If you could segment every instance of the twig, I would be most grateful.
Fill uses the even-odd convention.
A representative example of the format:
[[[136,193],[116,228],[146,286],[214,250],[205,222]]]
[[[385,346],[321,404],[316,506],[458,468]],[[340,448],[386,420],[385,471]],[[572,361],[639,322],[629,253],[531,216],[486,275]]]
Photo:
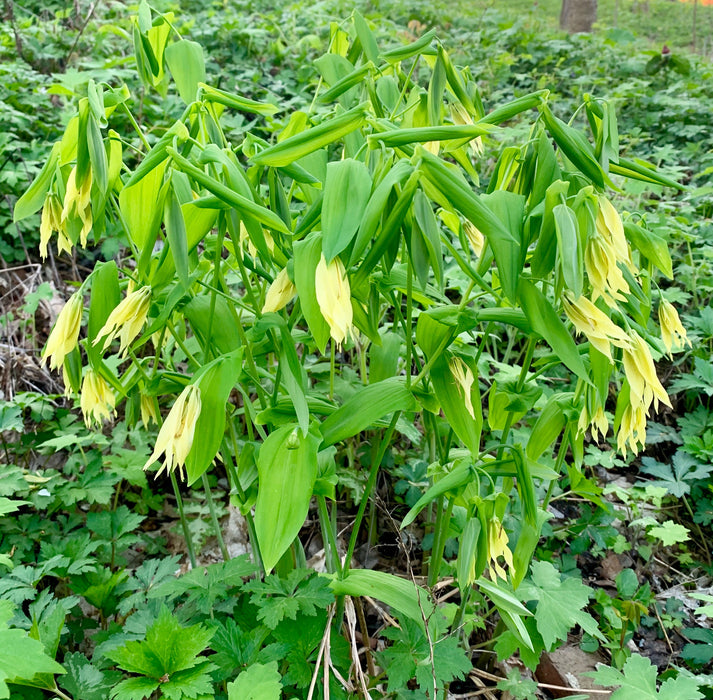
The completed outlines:
[[[661,629],[663,633],[671,655],[674,656],[674,651],[668,635],[661,618],[659,613],[658,608],[656,601],[654,601],[653,608]]]
[[[69,60],[74,52],[80,39],[82,36],[96,8],[99,3],[99,0],[95,0],[90,7],[84,22],[80,28],[76,38],[65,59],[65,65],[69,64]]]
[[[335,610],[334,605],[330,606],[330,610],[324,634],[319,649],[314,672],[311,681],[308,692],[307,700],[312,700],[321,662],[328,642],[330,629]]]

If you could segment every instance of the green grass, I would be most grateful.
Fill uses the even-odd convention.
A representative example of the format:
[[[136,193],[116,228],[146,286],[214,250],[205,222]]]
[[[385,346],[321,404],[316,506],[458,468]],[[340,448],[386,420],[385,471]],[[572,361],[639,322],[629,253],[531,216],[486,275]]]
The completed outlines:
[[[650,47],[657,48],[665,43],[673,50],[693,50],[693,27],[694,3],[690,0],[684,3],[677,0],[651,0],[647,3],[628,0],[599,0],[598,21],[596,27],[600,32],[616,28],[629,31],[646,40]],[[457,9],[452,9],[453,15],[463,14],[472,16],[485,11],[497,11],[509,22],[522,17],[528,26],[548,31],[558,28],[561,0],[462,0]],[[696,25],[696,52],[713,56],[713,6],[703,6],[699,4],[697,8]]]

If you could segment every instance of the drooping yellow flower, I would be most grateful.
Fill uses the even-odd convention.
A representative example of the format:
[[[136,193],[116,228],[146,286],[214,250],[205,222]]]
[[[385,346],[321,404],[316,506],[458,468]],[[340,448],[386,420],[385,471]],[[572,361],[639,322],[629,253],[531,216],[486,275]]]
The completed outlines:
[[[86,373],[83,380],[80,395],[80,405],[87,428],[94,422],[100,427],[104,419],[110,420],[115,413],[116,398],[108,383],[94,370],[90,368]]]
[[[329,325],[331,336],[339,347],[353,332],[352,328],[353,314],[349,281],[343,264],[337,256],[327,265],[326,260],[322,254],[316,269],[315,276],[315,288],[317,301],[322,315]]]
[[[593,303],[582,295],[576,301],[566,293],[562,297],[565,313],[579,334],[584,334],[592,345],[603,354],[612,362],[610,343],[622,348],[629,347],[631,342],[627,334]]]
[[[624,457],[626,457],[627,449],[627,443],[635,454],[638,454],[640,448],[645,444],[646,438],[646,411],[643,405],[633,405],[629,403],[624,410],[618,432],[617,437],[617,447]]]
[[[585,249],[584,262],[588,277],[593,289],[592,300],[595,301],[601,296],[610,308],[616,305],[616,301],[625,301],[623,294],[629,292],[629,287],[617,262],[616,254],[611,239],[601,235],[597,230],[589,239]]]
[[[677,351],[683,349],[686,343],[691,344],[687,336],[687,333],[680,320],[678,313],[671,303],[662,298],[658,308],[658,315],[662,339],[670,358],[674,349]]]
[[[156,401],[155,397],[140,394],[140,406],[141,420],[145,428],[147,428],[151,422],[158,424],[159,420]]]
[[[80,240],[82,247],[86,246],[88,233],[91,229],[93,222],[91,208],[91,196],[92,176],[91,167],[89,167],[82,182],[78,184],[76,181],[76,165],[72,168],[67,182],[64,201],[64,205],[61,214],[61,221],[66,222],[68,218],[74,214],[79,217],[82,222],[82,228],[80,234]]]
[[[247,244],[247,248],[249,253],[252,258],[256,258],[258,254],[257,249],[251,239],[244,223],[240,221],[239,231],[240,229],[239,243],[241,246],[245,243]],[[263,229],[263,233],[269,253],[273,253],[275,244],[271,234],[265,229]]]
[[[586,402],[580,415],[578,422],[578,435],[583,434],[589,429],[594,440],[598,443],[601,433],[601,439],[605,438],[608,431],[609,425],[606,415],[602,406],[597,401],[597,406],[591,414]]]
[[[672,407],[669,398],[657,376],[654,362],[647,344],[636,332],[632,330],[631,337],[632,341],[631,346],[623,350],[623,363],[626,376],[630,386],[630,404],[635,407],[642,407],[647,415],[653,401],[656,411],[660,402]]]
[[[610,201],[605,196],[600,195],[598,199],[599,207],[596,223],[597,232],[604,238],[609,241],[616,257],[616,260],[624,264],[633,272],[635,272],[631,257],[631,253],[629,245],[626,239],[623,224],[620,215]]]
[[[65,364],[63,362],[62,367],[62,376],[64,388],[64,396],[69,399],[72,395],[72,387],[68,372]]]
[[[40,241],[39,248],[42,259],[45,260],[48,254],[48,245],[53,232],[57,231],[59,235],[58,246],[58,254],[65,248],[65,243],[68,239],[64,230],[64,225],[61,218],[62,211],[62,207],[58,197],[54,194],[48,193],[45,199],[41,214],[40,233]]]
[[[193,444],[196,425],[201,409],[201,394],[198,386],[194,384],[187,386],[181,393],[168,414],[158,434],[154,450],[144,466],[144,471],[163,454],[165,455],[164,463],[155,475],[157,477],[165,468],[168,473],[177,467],[180,474],[183,467]]]
[[[146,320],[151,300],[151,289],[148,285],[131,292],[113,309],[104,325],[93,342],[94,346],[105,336],[103,351],[107,350],[113,340],[118,336],[120,340],[120,352],[125,352],[127,348],[140,332]]]
[[[77,345],[81,325],[83,306],[82,294],[76,291],[70,298],[62,309],[50,334],[46,345],[42,353],[42,359],[45,364],[49,357],[50,368],[55,370],[62,366],[65,358]]]
[[[504,567],[499,563],[498,559],[502,556],[508,567],[512,570],[514,566],[512,554],[508,546],[509,538],[501,522],[497,517],[493,517],[488,524],[488,552],[489,564],[491,571],[495,576],[506,580],[507,576]]]
[[[485,238],[481,231],[474,226],[470,221],[467,220],[462,223],[463,230],[470,244],[475,257],[480,258],[482,254],[485,243]]]
[[[297,292],[296,287],[289,278],[287,272],[287,268],[283,268],[277,275],[267,291],[264,305],[261,313],[276,312],[283,308],[293,299]]]
[[[475,380],[473,373],[470,368],[465,364],[461,358],[454,356],[449,362],[449,367],[452,375],[458,386],[458,390],[463,396],[466,409],[473,419],[475,419],[475,411],[472,403],[471,390]]]

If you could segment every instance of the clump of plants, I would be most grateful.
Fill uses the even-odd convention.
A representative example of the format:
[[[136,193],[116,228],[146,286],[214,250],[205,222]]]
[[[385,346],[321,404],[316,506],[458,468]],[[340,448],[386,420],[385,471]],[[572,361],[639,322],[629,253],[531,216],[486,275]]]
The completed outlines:
[[[52,571],[69,586],[32,603],[31,619],[9,602],[0,611],[10,661],[0,663],[0,697],[33,696],[26,685],[66,697],[270,698],[289,697],[443,697],[450,682],[466,677],[485,645],[502,659],[516,654],[532,669],[577,626],[594,639],[608,641],[587,608],[591,590],[576,576],[564,576],[551,562],[532,560],[558,483],[577,488],[584,478],[584,436],[613,434],[623,456],[645,446],[647,421],[670,400],[656,374],[653,358],[682,349],[688,340],[674,308],[661,294],[656,281],[672,274],[668,247],[634,212],[618,212],[613,193],[622,179],[677,186],[646,163],[620,157],[615,110],[605,101],[588,97],[568,124],[556,117],[546,88],[487,108],[471,71],[456,66],[432,31],[409,44],[383,50],[360,13],[331,28],[328,51],[315,61],[320,77],[309,109],[294,111],[211,86],[201,45],[179,36],[171,18],[141,3],[132,28],[137,69],[146,90],[175,91],[186,106],[176,122],[138,125],[129,89],[89,80],[76,112],[34,184],[15,206],[16,221],[41,211],[40,253],[56,245],[58,256],[117,235],[127,246],[121,261],[99,261],[70,297],[50,335],[42,357],[62,375],[68,398],[77,397],[86,425],[100,427],[121,414],[128,430],[155,425],[157,433],[131,477],[166,475],[177,507],[193,570],[175,579],[176,559],[147,559],[131,574],[115,565],[140,521],[117,508],[85,522],[99,539],[81,553],[104,552],[109,568],[86,572]],[[409,560],[408,575],[360,567],[355,555],[373,515],[378,476],[399,450],[425,462],[424,484],[396,517],[400,537],[429,535],[422,563]],[[187,487],[200,485],[225,561],[200,568],[184,503]],[[222,540],[212,484],[223,478],[249,529],[251,557],[231,559]],[[56,659],[66,619],[76,618],[77,595],[102,611],[92,653],[77,645]],[[643,675],[656,694],[656,671],[642,657],[622,655],[613,669],[599,670],[596,680],[615,685]],[[325,571],[308,572],[301,531],[311,513],[319,521]],[[660,690],[701,697],[692,677],[679,676]],[[530,127],[514,145],[507,126],[516,116]],[[260,130],[232,121],[229,136],[222,123],[233,114],[250,115]],[[363,607],[372,599],[381,619],[369,630]],[[112,122],[121,107],[135,133],[124,133]],[[453,603],[438,603],[446,585],[454,588]],[[633,604],[619,608],[631,617],[641,611]],[[343,514],[337,497],[352,494]],[[33,668],[15,663],[31,654]],[[626,623],[613,633],[625,639]]]

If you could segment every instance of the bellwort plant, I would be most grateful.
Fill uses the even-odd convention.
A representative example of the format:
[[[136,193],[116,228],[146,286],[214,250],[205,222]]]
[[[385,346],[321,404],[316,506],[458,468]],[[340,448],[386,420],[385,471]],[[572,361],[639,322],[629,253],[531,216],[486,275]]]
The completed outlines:
[[[652,290],[659,275],[670,276],[671,262],[641,218],[617,209],[616,184],[625,178],[676,187],[654,169],[619,156],[616,114],[609,103],[589,96],[570,124],[560,119],[546,89],[504,103],[487,105],[470,70],[456,66],[432,31],[407,46],[381,47],[359,13],[331,29],[329,49],[316,63],[320,76],[310,109],[294,112],[211,86],[201,46],[177,35],[170,15],[161,15],[142,2],[133,26],[137,70],[147,90],[176,91],[184,106],[175,121],[141,127],[131,115],[139,100],[125,88],[88,81],[74,117],[37,179],[15,208],[16,221],[42,210],[42,255],[57,231],[57,253],[119,235],[127,246],[120,270],[114,261],[100,262],[60,315],[43,355],[55,370],[63,367],[69,391],[78,396],[87,421],[106,422],[120,409],[131,420],[160,425],[146,469],[169,473],[180,509],[182,484],[193,485],[211,470],[228,477],[232,499],[247,517],[253,555],[264,573],[286,574],[306,558],[298,535],[313,507],[322,528],[329,582],[337,597],[371,595],[423,628],[432,628],[430,591],[445,575],[454,576],[460,602],[450,627],[456,631],[467,617],[488,610],[520,648],[537,653],[552,646],[525,624],[535,604],[526,582],[555,483],[582,472],[584,435],[606,439],[611,423],[619,450],[638,452],[646,441],[646,421],[668,398],[656,375],[654,358],[681,348],[687,338],[673,307],[661,301],[657,325],[652,316]],[[360,569],[353,559],[372,513],[375,486],[387,453],[408,442],[428,462],[428,488],[398,525],[408,529],[422,523],[434,535],[422,585],[390,573]],[[337,494],[345,494],[339,475],[351,471],[360,485],[343,544],[339,539]],[[511,120],[530,125],[525,138],[513,144]],[[449,538],[458,539],[457,558],[445,557]]]

